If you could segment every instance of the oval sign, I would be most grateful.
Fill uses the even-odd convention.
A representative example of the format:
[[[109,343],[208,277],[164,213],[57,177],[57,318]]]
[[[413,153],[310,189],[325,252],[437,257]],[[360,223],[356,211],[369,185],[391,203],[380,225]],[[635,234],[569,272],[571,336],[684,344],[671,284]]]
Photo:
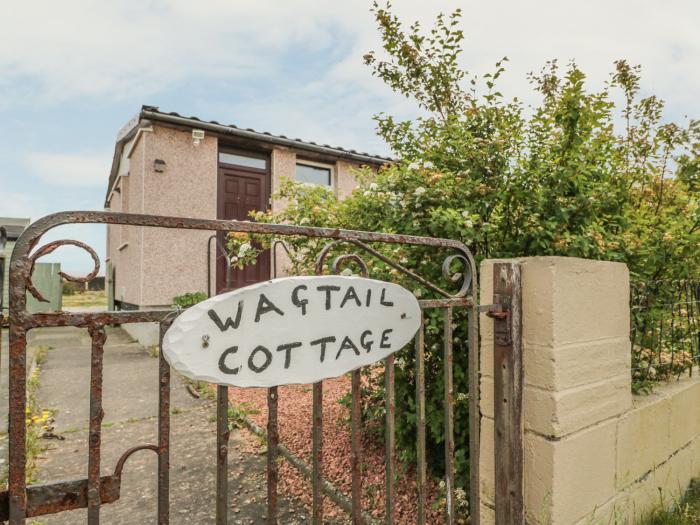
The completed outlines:
[[[246,387],[266,387],[289,384],[304,384],[338,376],[355,369],[381,360],[409,343],[421,325],[420,306],[413,294],[399,285],[360,277],[330,276],[307,276],[275,279],[216,296],[185,310],[172,324],[163,338],[163,355],[172,367],[189,378],[219,384]]]

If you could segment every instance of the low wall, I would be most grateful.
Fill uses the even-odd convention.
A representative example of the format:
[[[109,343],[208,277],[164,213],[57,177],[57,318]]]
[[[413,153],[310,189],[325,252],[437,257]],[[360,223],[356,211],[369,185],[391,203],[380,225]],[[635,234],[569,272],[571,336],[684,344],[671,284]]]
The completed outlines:
[[[125,323],[120,326],[133,338],[145,347],[147,347],[159,344],[159,337],[160,332],[159,323],[151,322],[145,322],[141,323]]]
[[[523,357],[524,499],[527,524],[636,524],[642,514],[662,504],[670,507],[687,487],[692,477],[700,476],[700,379],[696,377],[661,385],[650,395],[632,396],[631,387],[629,324],[629,276],[624,264],[557,257],[521,258],[523,313]],[[493,322],[484,315],[481,320],[481,470],[482,524],[493,523],[494,479],[493,388]],[[481,304],[492,303],[492,266],[495,261],[484,261],[481,267]]]

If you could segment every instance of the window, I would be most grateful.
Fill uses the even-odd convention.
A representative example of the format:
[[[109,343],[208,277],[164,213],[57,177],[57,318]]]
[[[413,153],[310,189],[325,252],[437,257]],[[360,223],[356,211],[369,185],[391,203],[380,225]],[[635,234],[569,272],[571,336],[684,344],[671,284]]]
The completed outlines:
[[[267,160],[264,158],[249,156],[230,152],[220,151],[219,154],[219,163],[264,170],[267,170]]]
[[[332,166],[311,164],[312,163],[297,163],[295,179],[300,182],[317,185],[330,186],[332,185]]]

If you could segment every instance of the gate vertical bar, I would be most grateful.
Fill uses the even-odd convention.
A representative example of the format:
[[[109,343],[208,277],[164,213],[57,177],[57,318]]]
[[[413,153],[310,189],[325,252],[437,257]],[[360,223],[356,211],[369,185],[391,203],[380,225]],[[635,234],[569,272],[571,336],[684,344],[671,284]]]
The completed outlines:
[[[446,490],[446,503],[447,525],[453,525],[455,521],[454,482],[455,477],[454,466],[454,412],[453,408],[454,402],[453,373],[452,307],[445,308],[444,321],[444,350],[443,365],[444,369],[445,409],[445,468]]]
[[[159,404],[158,427],[158,525],[169,525],[169,470],[170,466],[169,455],[170,425],[170,367],[163,355],[162,344],[165,334],[171,323],[165,321],[160,323],[159,360]]]
[[[424,318],[421,314],[421,325],[417,334],[415,342],[416,350],[416,401],[417,423],[417,480],[418,502],[417,525],[425,525],[427,465],[426,462],[426,420],[425,397],[425,362],[424,333]]]
[[[386,515],[385,524],[392,525],[394,521],[395,491],[394,485],[396,473],[395,454],[395,371],[394,354],[385,359],[385,372],[386,434],[385,440],[386,452],[386,479],[385,510]]]
[[[278,523],[277,518],[278,511],[277,507],[278,491],[278,444],[279,440],[278,427],[278,387],[270,387],[267,392],[268,417],[267,430],[267,522],[271,525],[275,525]]]
[[[469,468],[469,485],[470,489],[469,500],[469,508],[471,525],[480,525],[480,449],[480,364],[479,349],[478,305],[476,300],[478,289],[475,274],[472,289],[472,306],[468,314],[468,343],[469,353],[468,357],[469,375],[468,387],[469,393],[469,453],[470,457]]]
[[[323,503],[322,482],[323,468],[322,470],[323,457],[323,382],[318,382],[313,384],[313,411],[312,434],[312,489],[313,493],[312,514],[312,521],[313,525],[323,525]]]
[[[89,332],[92,340],[91,363],[90,408],[88,451],[88,483],[87,487],[88,525],[98,525],[100,520],[100,471],[101,449],[101,427],[104,414],[102,406],[103,376],[103,366],[104,344],[106,340],[106,334],[103,326],[89,326]]]
[[[228,514],[228,443],[229,439],[228,418],[228,387],[219,385],[217,387],[217,464],[216,487],[216,525],[226,525]]]
[[[353,525],[363,525],[361,498],[362,494],[361,452],[361,373],[359,369],[352,372],[351,387],[352,392],[351,437],[351,449],[352,501],[352,521]]]
[[[495,263],[493,272],[494,292],[493,296],[494,304],[502,304],[503,312],[491,314],[494,318],[494,402],[495,432],[495,517],[497,525],[523,525],[523,484],[522,399],[521,286],[520,265],[513,263]]]
[[[24,327],[13,321],[12,311],[13,305],[11,301],[10,329],[9,370],[10,377],[9,386],[9,465],[8,480],[9,502],[9,525],[24,525],[26,513],[26,432],[26,345],[27,333]]]

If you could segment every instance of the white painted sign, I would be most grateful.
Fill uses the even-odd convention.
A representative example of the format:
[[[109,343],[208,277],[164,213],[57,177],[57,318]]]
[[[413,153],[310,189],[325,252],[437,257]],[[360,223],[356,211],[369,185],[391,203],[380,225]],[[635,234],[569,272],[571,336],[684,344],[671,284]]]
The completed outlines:
[[[418,302],[412,293],[398,285],[359,277],[329,276],[310,276],[281,278],[247,287],[211,298],[188,309],[175,320],[163,339],[164,356],[171,366],[189,378],[218,384],[248,387],[268,387],[277,385],[310,383],[336,376],[383,359],[410,342],[420,326],[421,314]]]

